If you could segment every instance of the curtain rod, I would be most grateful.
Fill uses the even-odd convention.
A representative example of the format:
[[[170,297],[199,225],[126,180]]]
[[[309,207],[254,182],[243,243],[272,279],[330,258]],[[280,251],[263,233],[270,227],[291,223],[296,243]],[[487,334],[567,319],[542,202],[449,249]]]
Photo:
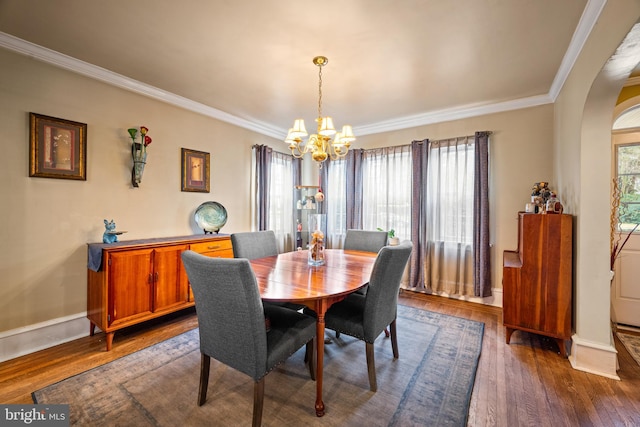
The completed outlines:
[[[422,140],[413,140],[412,143],[416,143],[421,144],[426,140],[430,142],[436,142],[448,140],[452,139],[465,138],[471,138],[473,137],[486,135],[487,136],[491,135],[494,132],[490,131],[479,131],[472,135],[454,137],[441,139],[439,140],[431,140],[428,138],[426,138]]]

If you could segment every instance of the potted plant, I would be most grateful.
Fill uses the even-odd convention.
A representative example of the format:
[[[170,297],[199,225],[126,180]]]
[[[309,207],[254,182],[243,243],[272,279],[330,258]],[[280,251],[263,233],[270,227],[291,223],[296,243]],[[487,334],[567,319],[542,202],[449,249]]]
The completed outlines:
[[[394,246],[399,245],[399,237],[395,236],[395,229],[391,229],[387,231],[388,237],[388,241],[389,245]],[[378,231],[386,231],[380,228],[377,228]]]

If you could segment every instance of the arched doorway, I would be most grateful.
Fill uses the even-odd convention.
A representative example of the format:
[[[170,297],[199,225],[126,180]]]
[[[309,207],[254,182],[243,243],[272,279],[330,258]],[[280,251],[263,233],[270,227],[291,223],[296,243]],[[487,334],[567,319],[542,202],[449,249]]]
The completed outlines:
[[[562,194],[569,194],[575,216],[574,239],[574,284],[575,332],[569,361],[575,369],[617,379],[618,358],[611,326],[610,246],[611,142],[612,116],[619,93],[634,67],[640,62],[640,28],[636,23],[640,15],[640,4],[631,2],[606,2],[598,24],[591,33],[592,39],[587,42],[556,103],[556,141],[558,153],[558,178],[566,187]]]

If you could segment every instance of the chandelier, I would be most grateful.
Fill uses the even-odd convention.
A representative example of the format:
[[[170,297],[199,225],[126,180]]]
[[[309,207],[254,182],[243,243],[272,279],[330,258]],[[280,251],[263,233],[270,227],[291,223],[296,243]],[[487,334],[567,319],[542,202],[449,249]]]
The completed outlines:
[[[310,153],[313,160],[319,163],[320,167],[327,158],[335,159],[344,157],[347,153],[350,147],[350,143],[356,139],[350,125],[344,125],[341,132],[336,132],[332,118],[328,116],[322,117],[322,67],[328,63],[328,59],[323,56],[318,56],[313,59],[313,63],[319,67],[319,89],[317,127],[317,133],[310,135],[306,143],[301,139],[308,135],[303,119],[296,119],[293,126],[288,132],[285,142],[289,144],[289,148],[292,154],[295,158],[302,158],[305,154]]]

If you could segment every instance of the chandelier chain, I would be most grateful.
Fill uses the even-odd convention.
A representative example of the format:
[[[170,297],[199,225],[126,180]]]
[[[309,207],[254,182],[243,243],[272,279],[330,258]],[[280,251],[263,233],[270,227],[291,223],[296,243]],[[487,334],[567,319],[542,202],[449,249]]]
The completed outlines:
[[[322,65],[319,65],[319,88],[318,109],[318,120],[320,120],[322,116]]]

